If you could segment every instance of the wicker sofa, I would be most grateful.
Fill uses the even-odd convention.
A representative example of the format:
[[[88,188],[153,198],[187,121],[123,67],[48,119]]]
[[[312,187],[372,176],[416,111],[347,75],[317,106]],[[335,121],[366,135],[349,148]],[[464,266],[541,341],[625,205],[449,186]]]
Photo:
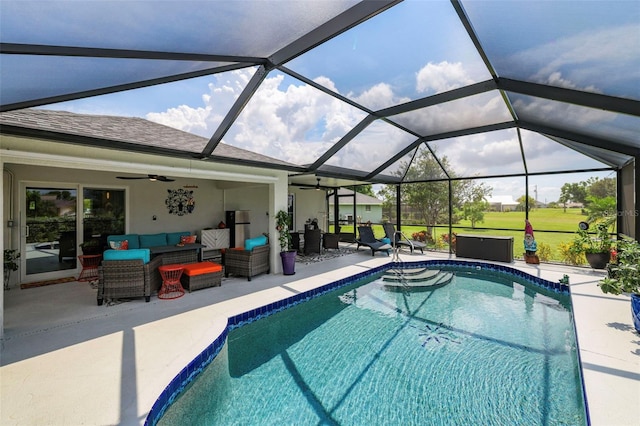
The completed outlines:
[[[250,282],[252,277],[262,273],[270,273],[269,257],[270,251],[270,246],[267,244],[250,248],[251,250],[236,248],[225,251],[224,272],[226,278],[231,274],[246,277]]]

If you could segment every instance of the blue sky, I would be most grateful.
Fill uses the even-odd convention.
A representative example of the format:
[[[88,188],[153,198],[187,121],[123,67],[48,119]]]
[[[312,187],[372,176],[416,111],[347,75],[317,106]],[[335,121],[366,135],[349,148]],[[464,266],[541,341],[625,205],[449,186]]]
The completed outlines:
[[[509,77],[634,98],[640,98],[640,47],[638,2],[594,2],[462,2],[499,74],[505,69]],[[463,28],[449,1],[430,1],[408,0],[284,65],[327,87],[374,110],[486,80],[491,77]],[[273,71],[247,105],[236,123],[225,136],[223,142],[300,164],[311,162],[342,137],[365,116],[363,112],[342,103],[282,73]],[[138,116],[209,138],[256,69],[242,70],[180,82],[48,106],[80,113]],[[458,175],[511,173],[522,171],[515,132],[494,132],[434,143],[455,164]],[[434,132],[452,119],[464,124],[493,124],[509,116],[499,94],[489,93],[473,101],[437,106],[402,117]],[[360,141],[339,152],[329,163],[347,167],[355,164],[376,167],[389,157],[391,147],[409,143],[392,127],[380,123],[370,128]],[[629,135],[637,128],[639,121],[597,113],[586,114],[578,108],[520,97],[524,110],[533,117],[543,114],[569,121],[574,128],[590,127]],[[539,136],[526,134],[524,142],[530,168],[556,170],[580,164],[590,168],[599,165]],[[565,181],[584,180],[584,176],[557,175],[545,178],[535,178],[540,200],[556,200]],[[524,192],[520,178],[493,180],[494,195],[510,195],[516,198]],[[231,25],[220,21],[220,28],[209,28],[200,16],[196,24],[202,37],[213,37]],[[124,24],[135,34],[141,30],[130,16]],[[253,35],[253,50],[260,50],[264,44]],[[104,30],[100,24],[90,36],[97,40]],[[266,16],[264,22],[278,22],[276,17]],[[310,2],[320,10],[321,2]],[[126,43],[115,37],[113,43]]]

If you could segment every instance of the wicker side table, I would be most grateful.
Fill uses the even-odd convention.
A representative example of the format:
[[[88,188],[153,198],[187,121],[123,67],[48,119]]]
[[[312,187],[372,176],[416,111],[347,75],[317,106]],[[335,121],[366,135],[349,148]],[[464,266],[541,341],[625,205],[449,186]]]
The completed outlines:
[[[159,266],[158,269],[162,278],[162,284],[158,294],[158,299],[175,299],[181,297],[185,294],[185,291],[181,284],[180,280],[183,270],[183,265],[177,264],[171,264],[167,265]]]
[[[89,282],[98,280],[98,268],[102,259],[102,255],[79,255],[78,258],[82,267],[81,273],[77,279],[77,281],[82,282]]]

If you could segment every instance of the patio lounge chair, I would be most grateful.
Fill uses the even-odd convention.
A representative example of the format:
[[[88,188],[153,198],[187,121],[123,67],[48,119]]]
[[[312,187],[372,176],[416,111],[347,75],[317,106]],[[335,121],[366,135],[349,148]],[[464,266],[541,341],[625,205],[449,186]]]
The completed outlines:
[[[420,250],[421,253],[424,253],[423,250],[426,246],[425,244],[419,241],[409,240],[404,234],[400,233],[396,233],[395,226],[391,223],[384,223],[383,226],[385,233],[386,238],[390,239],[395,246],[406,246],[410,248],[411,254],[416,249]]]
[[[374,256],[376,251],[383,251],[389,256],[389,250],[392,249],[392,246],[375,238],[372,228],[368,226],[359,226],[358,229],[359,235],[359,239],[356,239],[357,249],[362,245],[370,248],[372,252],[372,256]]]

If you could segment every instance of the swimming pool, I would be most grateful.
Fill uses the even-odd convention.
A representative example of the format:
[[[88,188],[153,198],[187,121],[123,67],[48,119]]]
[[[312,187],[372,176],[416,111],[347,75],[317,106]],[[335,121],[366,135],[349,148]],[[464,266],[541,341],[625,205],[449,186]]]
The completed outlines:
[[[274,308],[280,312],[230,331],[227,342],[194,382],[185,385],[187,390],[169,406],[159,424],[461,424],[587,424],[568,293],[566,288],[525,275],[507,276],[508,268],[474,264],[445,264],[413,265],[418,267],[429,266],[454,274],[453,279],[433,288],[413,288],[384,280],[380,271],[362,282],[351,284],[342,283],[337,290],[287,309]]]

